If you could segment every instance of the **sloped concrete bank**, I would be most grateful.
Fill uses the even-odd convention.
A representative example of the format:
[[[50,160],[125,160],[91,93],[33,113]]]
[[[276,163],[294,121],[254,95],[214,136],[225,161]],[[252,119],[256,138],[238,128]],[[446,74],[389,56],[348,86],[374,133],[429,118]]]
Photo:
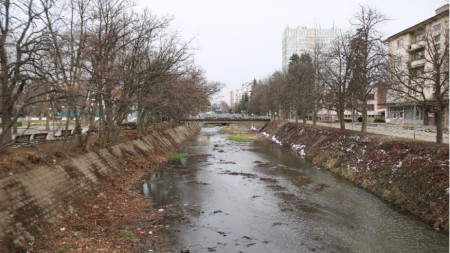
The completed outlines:
[[[88,153],[66,161],[62,164],[57,164],[39,167],[27,172],[7,177],[0,180],[0,242],[3,244],[12,242],[17,243],[34,240],[35,236],[42,232],[43,228],[40,224],[54,222],[60,217],[73,212],[79,208],[83,198],[89,197],[89,194],[94,192],[98,183],[110,173],[121,169],[122,160],[127,157],[140,157],[148,151],[157,150],[166,151],[176,149],[186,140],[199,132],[200,126],[196,123],[188,123],[188,124],[169,129],[161,127],[156,127],[152,134],[143,138],[119,144],[107,149],[102,149],[95,152]]]
[[[448,231],[449,225],[449,149],[448,145],[438,145],[434,143],[422,142],[370,134],[363,134],[353,131],[344,131],[337,129],[290,123],[283,123],[271,122],[259,131],[262,136],[295,154],[304,157],[320,168],[325,169],[345,178],[359,186],[371,192],[405,211],[408,211],[422,218],[436,229]]]

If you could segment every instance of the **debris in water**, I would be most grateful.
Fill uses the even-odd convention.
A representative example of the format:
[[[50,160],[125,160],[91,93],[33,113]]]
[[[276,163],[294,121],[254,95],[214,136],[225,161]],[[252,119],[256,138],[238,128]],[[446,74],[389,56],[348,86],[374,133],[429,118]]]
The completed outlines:
[[[319,184],[315,187],[315,191],[318,192],[319,192],[325,189],[326,188],[330,187],[330,185],[322,183],[320,184]]]
[[[225,237],[228,235],[226,233],[221,231],[218,231],[216,232]]]
[[[218,173],[220,174],[235,175],[239,175],[250,178],[256,178],[257,176],[257,175],[249,173],[235,172],[224,172],[222,173]]]
[[[260,180],[267,182],[275,183],[279,181],[277,180],[272,178],[260,177]]]

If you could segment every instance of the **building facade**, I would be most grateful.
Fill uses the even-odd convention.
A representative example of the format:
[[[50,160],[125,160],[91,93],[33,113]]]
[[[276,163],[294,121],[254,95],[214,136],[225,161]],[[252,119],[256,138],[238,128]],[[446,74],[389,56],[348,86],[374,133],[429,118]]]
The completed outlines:
[[[239,103],[241,97],[240,96],[240,90],[238,89],[234,89],[236,90],[230,90],[230,108],[234,111],[237,107]]]
[[[282,37],[282,68],[286,69],[289,63],[290,57],[294,54],[300,55],[303,53],[312,53],[317,45],[320,45],[323,49],[331,46],[334,40],[337,40],[340,30],[335,28],[329,29],[310,29],[303,27],[291,28],[287,27],[284,31]]]
[[[398,77],[407,85],[401,91],[392,89],[387,91],[386,102],[386,121],[391,123],[402,124],[435,125],[433,113],[423,106],[424,99],[429,102],[436,101],[435,96],[435,88],[432,79],[434,79],[435,71],[433,65],[433,57],[438,57],[445,50],[449,50],[445,46],[445,40],[448,44],[448,33],[449,7],[448,4],[436,10],[435,16],[389,37],[386,41],[388,44],[388,52],[399,69],[399,73],[406,73]],[[447,109],[444,115],[443,121],[448,127],[448,92],[446,97]],[[447,79],[447,88],[448,86],[448,65],[446,65],[447,77],[441,77]],[[419,94],[418,89],[423,94]]]

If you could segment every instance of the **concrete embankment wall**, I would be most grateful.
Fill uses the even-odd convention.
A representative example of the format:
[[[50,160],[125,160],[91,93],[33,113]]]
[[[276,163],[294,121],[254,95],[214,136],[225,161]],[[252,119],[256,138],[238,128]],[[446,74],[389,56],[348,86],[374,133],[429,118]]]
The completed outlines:
[[[440,145],[433,143],[421,142],[378,135],[363,134],[355,131],[344,131],[336,129],[289,123],[282,123],[272,122],[259,131],[261,135],[296,154],[304,157],[322,169],[327,169],[338,175],[343,177],[371,192],[405,211],[408,211],[424,219],[435,228],[448,231],[449,217],[449,149],[448,145]]]
[[[0,180],[0,241],[5,242],[9,240],[20,241],[34,240],[34,236],[42,231],[41,222],[52,222],[66,214],[71,213],[80,206],[82,199],[94,191],[98,182],[112,171],[121,169],[121,160],[127,156],[143,156],[145,151],[160,150],[172,150],[179,147],[182,142],[199,132],[200,126],[196,123],[188,123],[188,124],[165,130],[156,130],[150,135],[137,140],[119,144],[107,149],[103,149],[76,157],[61,164],[56,164],[52,166],[43,166],[32,170],[28,172],[7,177]]]

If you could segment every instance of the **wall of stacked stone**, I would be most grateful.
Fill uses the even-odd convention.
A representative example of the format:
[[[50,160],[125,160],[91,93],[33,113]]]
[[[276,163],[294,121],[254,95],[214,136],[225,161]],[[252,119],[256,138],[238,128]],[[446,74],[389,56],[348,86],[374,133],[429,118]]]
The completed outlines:
[[[41,222],[53,222],[64,215],[74,212],[80,206],[82,199],[94,191],[98,182],[112,171],[120,169],[120,161],[125,155],[142,156],[144,151],[150,151],[156,148],[162,150],[169,150],[177,147],[188,138],[193,136],[200,130],[200,126],[194,122],[174,128],[163,130],[156,130],[150,135],[137,140],[119,144],[114,146],[85,154],[69,160],[61,164],[56,164],[36,168],[25,173],[10,176],[0,180],[0,241],[14,240],[15,242],[34,240],[34,236],[42,231]]]

